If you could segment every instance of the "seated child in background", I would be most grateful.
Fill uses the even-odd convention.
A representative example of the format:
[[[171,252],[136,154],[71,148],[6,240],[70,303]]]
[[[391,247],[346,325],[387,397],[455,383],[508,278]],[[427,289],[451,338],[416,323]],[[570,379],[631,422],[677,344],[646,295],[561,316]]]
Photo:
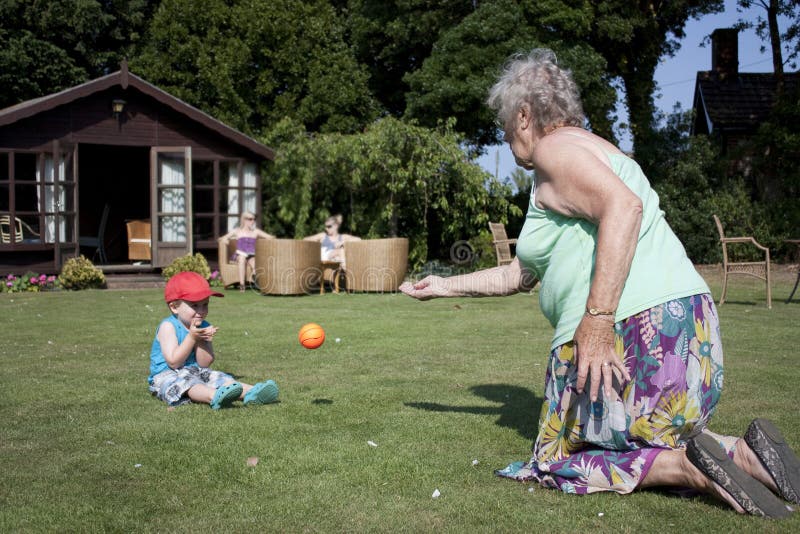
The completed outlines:
[[[209,296],[224,297],[221,293],[213,292],[205,278],[194,272],[181,272],[168,279],[165,290],[165,299],[172,314],[159,324],[151,350],[150,360],[149,391],[173,407],[190,401],[210,404],[213,410],[228,406],[238,399],[242,399],[245,405],[274,403],[278,396],[278,387],[272,379],[252,385],[238,382],[230,375],[210,368],[214,360],[212,340],[218,329],[205,321],[208,310]]]

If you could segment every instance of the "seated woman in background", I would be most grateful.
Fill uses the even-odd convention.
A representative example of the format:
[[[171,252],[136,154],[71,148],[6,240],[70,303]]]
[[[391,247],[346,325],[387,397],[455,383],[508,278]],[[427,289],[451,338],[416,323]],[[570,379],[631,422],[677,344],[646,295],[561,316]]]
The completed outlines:
[[[236,239],[236,250],[231,260],[238,264],[239,280],[239,285],[240,291],[244,292],[246,288],[245,279],[246,267],[249,262],[251,269],[255,270],[255,255],[256,241],[258,238],[273,239],[273,236],[255,227],[255,216],[252,212],[246,211],[242,213],[239,226],[220,238],[226,245],[232,239]]]
[[[346,234],[339,234],[339,228],[342,223],[343,219],[342,215],[338,214],[327,218],[325,222],[325,231],[311,236],[305,237],[304,240],[321,242],[321,261],[341,262],[343,265],[345,260],[343,247],[345,242],[352,241],[360,241],[359,237]]]

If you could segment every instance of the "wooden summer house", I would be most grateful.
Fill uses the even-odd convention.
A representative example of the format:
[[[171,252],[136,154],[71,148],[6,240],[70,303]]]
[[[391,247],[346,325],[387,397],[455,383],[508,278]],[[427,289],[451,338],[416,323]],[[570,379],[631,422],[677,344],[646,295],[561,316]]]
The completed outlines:
[[[240,213],[245,210],[261,215],[262,202],[260,168],[275,155],[271,149],[129,72],[124,61],[119,71],[54,94],[34,99],[0,110],[0,275],[31,270],[43,273],[57,273],[66,259],[83,253],[106,271],[161,268],[186,253],[203,252],[209,260],[216,259],[217,239],[238,223]]]

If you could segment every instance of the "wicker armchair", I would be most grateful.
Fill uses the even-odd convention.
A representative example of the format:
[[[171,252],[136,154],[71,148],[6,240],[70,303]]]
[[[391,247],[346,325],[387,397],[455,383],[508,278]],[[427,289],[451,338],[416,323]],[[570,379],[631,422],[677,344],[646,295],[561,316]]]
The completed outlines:
[[[130,261],[141,260],[151,261],[152,257],[151,248],[151,222],[148,220],[133,220],[126,223],[128,242],[128,258]]]
[[[770,253],[768,248],[761,245],[752,236],[742,237],[726,237],[720,220],[715,213],[713,216],[719,235],[723,253],[723,285],[719,305],[724,304],[727,288],[728,276],[733,275],[745,275],[754,277],[766,281],[766,287],[767,307],[771,308],[770,263]],[[754,245],[757,248],[764,252],[765,257],[764,261],[754,262],[731,262],[729,259],[727,245],[736,243],[745,243]]]
[[[289,239],[259,239],[256,244],[255,267],[255,280],[262,294],[283,295],[307,294],[314,290],[318,291],[321,273],[320,246],[318,242]]]
[[[493,243],[497,259],[497,265],[499,266],[509,264],[513,261],[510,245],[516,245],[518,239],[508,239],[505,227],[503,223],[495,223],[489,222],[489,227],[493,237]]]
[[[239,282],[239,278],[238,265],[236,261],[232,261],[237,245],[237,239],[230,239],[227,243],[222,239],[218,239],[218,267],[223,286],[226,287]],[[253,271],[248,262],[246,266],[245,279],[247,282],[252,278]],[[257,243],[263,240],[259,239]]]
[[[344,243],[346,262],[345,272],[346,288],[348,292],[359,291],[389,292],[396,291],[405,278],[408,260],[408,238],[387,238],[385,239],[371,239]]]

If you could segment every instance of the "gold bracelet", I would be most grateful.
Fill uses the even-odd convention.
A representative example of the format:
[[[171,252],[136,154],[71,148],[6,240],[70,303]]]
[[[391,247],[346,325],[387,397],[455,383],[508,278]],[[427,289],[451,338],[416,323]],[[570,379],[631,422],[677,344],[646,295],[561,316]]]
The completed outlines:
[[[603,310],[596,308],[592,308],[586,307],[586,314],[593,317],[602,316],[614,316],[617,310]]]

